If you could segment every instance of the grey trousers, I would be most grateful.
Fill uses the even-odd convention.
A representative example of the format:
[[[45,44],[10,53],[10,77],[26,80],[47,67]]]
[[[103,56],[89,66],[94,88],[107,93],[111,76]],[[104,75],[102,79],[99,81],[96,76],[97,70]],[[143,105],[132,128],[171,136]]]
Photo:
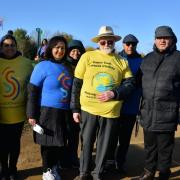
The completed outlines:
[[[80,134],[82,146],[81,148],[80,161],[80,173],[81,177],[83,175],[90,174],[92,170],[93,170],[92,174],[96,177],[100,177],[102,174],[104,166],[106,159],[107,153],[110,147],[110,141],[113,140],[117,130],[117,125],[118,119],[114,118],[106,118],[99,116],[93,115],[87,112],[83,111],[82,110],[81,117],[80,129],[81,128]],[[95,166],[93,169],[92,165],[92,155],[95,139],[96,141],[96,149]]]

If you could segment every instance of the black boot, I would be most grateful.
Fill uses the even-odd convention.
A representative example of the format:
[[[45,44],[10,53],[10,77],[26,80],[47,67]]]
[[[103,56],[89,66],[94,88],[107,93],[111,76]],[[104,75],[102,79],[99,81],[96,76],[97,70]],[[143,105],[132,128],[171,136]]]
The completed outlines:
[[[153,173],[146,169],[145,168],[143,173],[142,173],[138,179],[139,180],[153,180],[154,178],[155,173]]]
[[[160,172],[159,175],[159,180],[169,180],[169,179],[171,172],[169,169],[168,171],[164,172]]]

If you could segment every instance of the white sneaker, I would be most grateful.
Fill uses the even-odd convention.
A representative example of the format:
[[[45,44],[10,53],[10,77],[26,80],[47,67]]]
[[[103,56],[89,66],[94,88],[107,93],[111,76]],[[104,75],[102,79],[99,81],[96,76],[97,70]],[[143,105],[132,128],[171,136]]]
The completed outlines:
[[[48,168],[46,173],[43,173],[42,179],[45,180],[55,180],[55,176],[52,172],[52,170]]]

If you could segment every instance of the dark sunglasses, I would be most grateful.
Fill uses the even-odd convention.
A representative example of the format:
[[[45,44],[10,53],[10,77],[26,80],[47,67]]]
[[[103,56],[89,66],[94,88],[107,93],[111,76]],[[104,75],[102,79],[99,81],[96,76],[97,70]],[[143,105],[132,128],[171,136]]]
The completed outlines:
[[[128,46],[132,45],[134,47],[138,44],[133,42],[132,42],[128,42],[124,44],[126,44],[126,46]]]
[[[13,48],[17,46],[14,44],[3,44],[3,47],[9,47]]]
[[[100,45],[104,46],[105,44],[109,45],[109,46],[114,44],[114,41],[110,40],[105,41],[107,40],[102,40],[98,43],[100,43]]]

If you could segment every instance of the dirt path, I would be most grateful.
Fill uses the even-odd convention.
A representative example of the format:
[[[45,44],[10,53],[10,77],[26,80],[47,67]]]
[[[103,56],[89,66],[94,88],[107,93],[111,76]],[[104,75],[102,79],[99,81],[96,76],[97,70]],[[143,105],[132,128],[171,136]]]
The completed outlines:
[[[19,179],[22,180],[40,180],[42,176],[40,152],[39,149],[39,145],[34,144],[32,134],[32,130],[28,128],[27,127],[23,134],[21,141],[21,152],[18,164]],[[127,160],[126,169],[127,167],[127,176],[123,177],[118,174],[113,173],[108,175],[107,176],[105,180],[118,180],[122,179],[126,180],[131,179],[137,179],[138,176],[141,172],[143,168],[144,158],[143,144],[143,140],[142,129],[140,129],[140,133],[139,134],[135,139],[134,134],[133,134]],[[177,134],[176,132],[176,144],[174,153],[173,158],[172,171],[172,175],[171,179],[178,179],[180,180],[180,126]],[[67,170],[63,172],[62,173],[62,180],[73,180],[73,178],[78,174],[77,170],[70,169],[72,170]]]

